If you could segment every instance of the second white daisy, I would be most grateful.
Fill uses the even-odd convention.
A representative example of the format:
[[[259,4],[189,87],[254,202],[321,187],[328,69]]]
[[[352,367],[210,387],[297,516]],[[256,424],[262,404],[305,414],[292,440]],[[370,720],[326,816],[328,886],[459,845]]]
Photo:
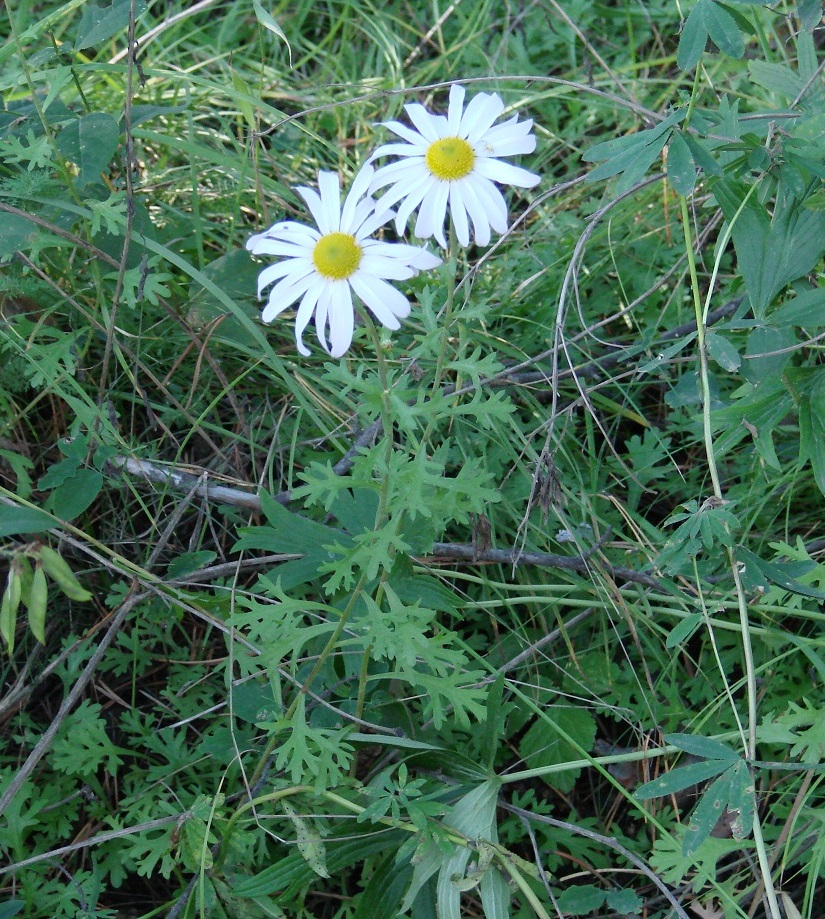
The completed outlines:
[[[372,166],[366,166],[356,176],[342,206],[339,179],[336,173],[320,172],[318,178],[319,192],[303,187],[296,188],[316,221],[317,229],[292,221],[278,222],[263,233],[252,236],[245,246],[252,254],[278,256],[281,260],[261,272],[258,279],[258,294],[274,283],[261,318],[267,324],[299,300],[295,324],[295,337],[299,352],[307,357],[311,353],[303,343],[303,333],[314,313],[317,337],[323,348],[334,357],[341,357],[351,345],[354,326],[353,292],[366,305],[380,323],[389,329],[397,329],[410,311],[409,300],[387,281],[408,280],[419,271],[433,268],[441,263],[441,259],[421,248],[399,243],[389,243],[370,238],[390,217],[385,208],[377,215],[374,201],[366,195],[374,173]]]
[[[531,189],[540,181],[540,177],[514,165],[501,161],[502,157],[534,152],[536,144],[531,120],[519,122],[516,115],[498,125],[493,125],[504,110],[503,100],[496,94],[478,93],[463,110],[465,90],[458,84],[451,86],[447,116],[432,114],[419,103],[404,106],[417,131],[393,120],[384,124],[407,143],[387,143],[376,150],[369,162],[384,156],[399,156],[399,160],[378,168],[369,188],[370,194],[389,185],[388,191],[377,201],[377,211],[386,210],[401,202],[396,215],[396,231],[402,233],[412,212],[419,208],[414,232],[420,239],[434,237],[442,247],[447,248],[444,226],[448,206],[459,243],[466,248],[470,242],[470,222],[476,244],[484,246],[490,242],[491,229],[502,235],[508,228],[507,204],[495,183]]]

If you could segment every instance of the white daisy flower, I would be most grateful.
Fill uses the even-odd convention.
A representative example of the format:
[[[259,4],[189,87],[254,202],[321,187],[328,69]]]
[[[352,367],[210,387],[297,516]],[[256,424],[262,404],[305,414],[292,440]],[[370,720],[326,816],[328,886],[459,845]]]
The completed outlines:
[[[455,84],[450,89],[448,116],[430,114],[421,104],[409,104],[404,107],[417,131],[397,122],[386,122],[385,126],[408,143],[388,143],[378,148],[368,162],[387,155],[400,156],[399,160],[378,168],[369,188],[370,193],[389,185],[389,190],[377,201],[377,209],[391,208],[400,201],[395,222],[398,233],[402,233],[412,212],[420,207],[414,231],[419,238],[433,237],[446,249],[444,222],[448,205],[459,244],[469,246],[471,221],[476,244],[484,246],[490,243],[491,229],[502,235],[508,228],[507,204],[495,183],[531,189],[540,181],[540,177],[516,166],[501,161],[501,157],[533,152],[536,145],[532,120],[518,122],[518,116],[493,126],[505,107],[500,95],[481,93],[474,96],[463,111],[464,87]]]
[[[366,195],[374,173],[373,167],[365,166],[355,178],[342,206],[339,179],[336,173],[320,171],[318,179],[319,191],[304,187],[296,188],[316,221],[317,229],[292,221],[280,222],[247,240],[246,247],[252,254],[279,256],[280,260],[260,273],[258,280],[258,296],[268,286],[274,284],[262,313],[262,321],[269,324],[282,312],[299,300],[295,325],[297,349],[303,356],[311,354],[303,343],[302,335],[314,313],[317,336],[323,348],[334,357],[341,357],[351,344],[354,326],[353,292],[365,304],[383,326],[398,330],[401,320],[410,314],[410,304],[407,298],[388,282],[409,279],[419,271],[433,268],[441,263],[441,259],[421,248],[405,244],[384,242],[369,237],[393,215],[385,208],[377,216],[374,201]]]

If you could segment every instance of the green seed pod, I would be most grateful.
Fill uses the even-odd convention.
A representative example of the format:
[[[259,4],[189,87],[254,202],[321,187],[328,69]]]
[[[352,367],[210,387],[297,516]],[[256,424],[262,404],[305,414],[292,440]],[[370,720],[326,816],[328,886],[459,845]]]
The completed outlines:
[[[16,580],[19,586],[19,579],[14,573],[14,569],[11,567],[7,584],[0,605],[0,636],[8,647],[9,654],[13,654],[16,623],[16,617],[17,607],[12,605],[13,584]]]
[[[45,620],[47,607],[48,591],[46,577],[41,565],[38,560],[35,565],[27,603],[29,618],[29,626],[36,639],[41,643],[45,644]]]
[[[89,601],[93,596],[83,588],[66,562],[56,551],[45,545],[40,547],[39,554],[43,570],[57,585],[68,598],[77,601]]]

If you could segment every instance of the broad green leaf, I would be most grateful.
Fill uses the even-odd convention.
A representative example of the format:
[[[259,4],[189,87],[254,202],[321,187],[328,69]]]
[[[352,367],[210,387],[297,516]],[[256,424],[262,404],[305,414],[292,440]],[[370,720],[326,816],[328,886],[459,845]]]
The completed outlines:
[[[353,919],[397,919],[401,910],[401,902],[408,887],[414,870],[409,861],[396,862],[396,853],[391,851],[382,859],[375,864],[372,876],[360,896],[355,899],[355,910],[351,915]]]
[[[107,6],[102,7],[92,3],[86,3],[77,31],[74,46],[75,50],[84,50],[100,44],[128,27],[130,11],[131,0],[114,0]],[[145,0],[135,0],[135,17],[141,16],[146,10]]]
[[[821,600],[825,600],[825,591],[803,584],[789,573],[789,563],[771,563],[760,558],[742,546],[736,546],[735,551],[736,558],[744,564],[743,575],[747,574],[751,582],[755,580],[766,588],[769,583],[779,586],[788,592]]]
[[[797,0],[797,12],[803,27],[811,34],[820,23],[822,18],[822,0]]]
[[[0,905],[0,919],[11,919],[22,911],[26,904],[21,900],[10,900]]]
[[[298,814],[296,810],[285,800],[281,802],[281,806],[295,828],[297,847],[299,852],[313,871],[322,878],[330,878],[326,865],[326,850],[320,834],[314,827],[311,821]]]
[[[697,850],[704,840],[708,838],[715,827],[719,819],[724,813],[730,798],[732,777],[736,766],[729,768],[723,773],[706,789],[692,814],[683,840],[682,851],[684,855],[690,856]]]
[[[706,347],[709,356],[726,371],[733,372],[737,370],[741,363],[741,358],[739,354],[732,344],[720,334],[712,331],[708,331],[705,338]]]
[[[815,329],[825,326],[825,289],[817,288],[802,292],[792,299],[785,302],[770,314],[769,318],[772,325],[780,327],[794,326]]]
[[[667,173],[669,181],[677,193],[686,197],[693,192],[697,178],[696,166],[691,150],[681,133],[674,131],[670,138],[667,156]]]
[[[583,708],[568,706],[555,705],[544,708],[543,717],[538,717],[524,735],[519,745],[519,752],[528,768],[559,765],[582,759],[580,749],[591,750],[596,734],[596,725],[592,714]],[[570,792],[581,770],[576,767],[565,771],[548,774],[545,780],[563,792]],[[568,736],[573,743],[564,738]]]
[[[686,752],[707,759],[739,761],[741,756],[726,744],[714,739],[696,735],[678,734],[666,734],[663,738],[666,743]]]
[[[253,898],[279,892],[287,900],[307,888],[317,876],[298,851],[293,852],[254,875],[238,881],[234,885],[235,896]],[[347,868],[373,856],[398,847],[409,835],[406,831],[398,830],[382,831],[366,835],[361,834],[351,839],[352,827],[348,825],[333,832],[326,840],[326,866],[331,875],[335,876]]]
[[[104,486],[104,476],[96,470],[87,468],[77,470],[73,476],[54,490],[46,504],[58,519],[69,522],[80,516],[96,499]]]
[[[37,225],[24,217],[0,211],[0,259],[10,256],[16,252],[29,250],[34,239],[43,232]]]
[[[45,532],[59,523],[54,517],[37,508],[31,508],[8,504],[0,501],[0,539],[15,535]]]
[[[495,865],[491,865],[482,876],[479,888],[480,895],[485,919],[509,919],[511,899],[509,885]]]
[[[119,143],[120,131],[118,124],[112,116],[102,113],[93,113],[77,119],[65,127],[57,137],[57,147],[64,156],[78,166],[79,172],[77,179],[79,186],[101,182],[101,174],[105,173],[111,163]]]
[[[606,897],[606,890],[593,884],[574,885],[570,883],[557,898],[557,908],[563,916],[588,916],[604,905]]]
[[[747,340],[743,375],[757,386],[761,386],[772,380],[779,380],[792,355],[790,350],[797,340],[793,331],[789,328],[780,328],[775,325],[761,325],[751,330]]]
[[[708,33],[713,41],[722,52],[736,58],[740,58],[744,54],[745,46],[736,18],[722,5],[711,0],[705,5],[704,16],[704,23]]]
[[[731,827],[734,838],[743,839],[749,836],[753,828],[755,792],[753,776],[747,763],[740,761],[732,770],[728,809],[733,816]]]
[[[642,800],[665,796],[699,784],[729,768],[731,764],[731,760],[727,758],[723,760],[710,760],[682,766],[668,772],[663,775],[640,786],[634,793],[635,797]]]
[[[705,22],[705,8],[708,0],[699,0],[693,8],[683,26],[677,51],[677,66],[684,71],[691,70],[696,66],[705,50],[708,34]]]

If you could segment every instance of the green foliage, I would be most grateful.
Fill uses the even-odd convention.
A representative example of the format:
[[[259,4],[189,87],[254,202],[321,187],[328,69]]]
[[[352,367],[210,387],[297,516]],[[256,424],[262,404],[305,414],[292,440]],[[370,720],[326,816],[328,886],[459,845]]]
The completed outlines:
[[[0,31],[0,625],[3,677],[0,759],[1,916],[376,919],[670,914],[646,868],[697,912],[780,916],[776,890],[807,919],[816,919],[821,896],[825,655],[820,637],[825,586],[820,510],[825,487],[825,386],[820,337],[825,326],[825,120],[819,2],[716,0],[544,4],[371,2],[190,4],[71,0],[7,5]],[[409,102],[446,112],[444,75],[503,98],[506,117],[534,118],[538,149],[520,162],[543,179],[535,190],[502,187],[512,227],[488,248],[451,249],[440,268],[398,284],[413,306],[400,329],[376,335],[360,319],[343,360],[297,356],[289,312],[263,328],[246,238],[276,221],[308,219],[294,186],[315,186],[318,169],[337,171],[346,185]]]

